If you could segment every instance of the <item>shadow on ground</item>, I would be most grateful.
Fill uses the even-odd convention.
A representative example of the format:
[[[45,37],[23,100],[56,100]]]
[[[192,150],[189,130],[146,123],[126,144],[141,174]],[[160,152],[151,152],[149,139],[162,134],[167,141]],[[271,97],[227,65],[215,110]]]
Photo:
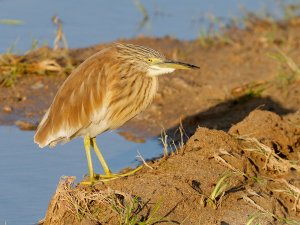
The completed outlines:
[[[182,126],[185,133],[183,136],[184,142],[186,142],[188,138],[195,133],[197,127],[204,127],[212,129],[227,131],[229,130],[231,126],[241,121],[252,111],[256,109],[268,110],[282,116],[296,111],[293,109],[289,109],[285,108],[279,103],[273,100],[269,97],[265,97],[244,95],[243,96],[220,103],[214,106],[203,112],[198,113],[187,117],[182,120]],[[180,141],[181,139],[180,131],[179,130],[180,124],[179,124],[171,128],[166,131],[169,137],[175,141]]]

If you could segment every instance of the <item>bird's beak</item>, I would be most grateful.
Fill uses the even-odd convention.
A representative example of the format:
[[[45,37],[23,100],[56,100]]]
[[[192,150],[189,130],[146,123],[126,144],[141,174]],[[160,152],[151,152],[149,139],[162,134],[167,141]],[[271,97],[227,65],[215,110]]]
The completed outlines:
[[[165,61],[159,63],[156,65],[162,68],[166,68],[181,69],[200,69],[200,67],[194,65],[181,62],[169,60],[165,60]]]

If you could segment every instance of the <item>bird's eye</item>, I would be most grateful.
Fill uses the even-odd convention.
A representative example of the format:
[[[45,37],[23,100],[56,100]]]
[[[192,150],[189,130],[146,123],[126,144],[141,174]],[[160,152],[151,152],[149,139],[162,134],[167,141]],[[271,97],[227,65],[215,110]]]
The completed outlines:
[[[152,62],[153,61],[150,57],[148,60],[148,62]]]

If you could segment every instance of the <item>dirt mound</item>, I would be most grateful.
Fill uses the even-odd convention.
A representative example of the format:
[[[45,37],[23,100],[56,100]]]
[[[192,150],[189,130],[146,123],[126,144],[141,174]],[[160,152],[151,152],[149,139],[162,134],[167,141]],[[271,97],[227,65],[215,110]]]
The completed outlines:
[[[282,158],[290,160],[299,160],[300,133],[299,126],[291,121],[288,121],[273,113],[266,111],[254,110],[256,111],[251,112],[248,117],[238,124],[233,126],[229,131],[230,134],[252,137],[256,138],[261,142],[271,147],[275,152],[278,155]],[[295,115],[300,119],[299,114]]]
[[[172,153],[169,158],[150,162],[140,171],[136,175],[99,184],[89,187],[80,185],[74,186],[74,178],[66,178],[61,181],[51,201],[43,224],[47,225],[74,224],[205,224],[228,224],[232,225],[241,224],[251,224],[258,221],[262,224],[300,224],[300,178],[299,152],[300,128],[290,119],[284,119],[274,113],[267,111],[255,110],[241,122],[231,127],[228,133],[223,131],[204,128],[199,128],[182,149]]]

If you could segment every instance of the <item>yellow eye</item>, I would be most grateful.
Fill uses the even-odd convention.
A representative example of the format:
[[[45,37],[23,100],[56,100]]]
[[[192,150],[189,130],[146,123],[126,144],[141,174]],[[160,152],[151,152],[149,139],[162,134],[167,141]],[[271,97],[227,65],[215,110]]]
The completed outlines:
[[[149,57],[148,62],[152,62],[154,61],[150,58]]]

